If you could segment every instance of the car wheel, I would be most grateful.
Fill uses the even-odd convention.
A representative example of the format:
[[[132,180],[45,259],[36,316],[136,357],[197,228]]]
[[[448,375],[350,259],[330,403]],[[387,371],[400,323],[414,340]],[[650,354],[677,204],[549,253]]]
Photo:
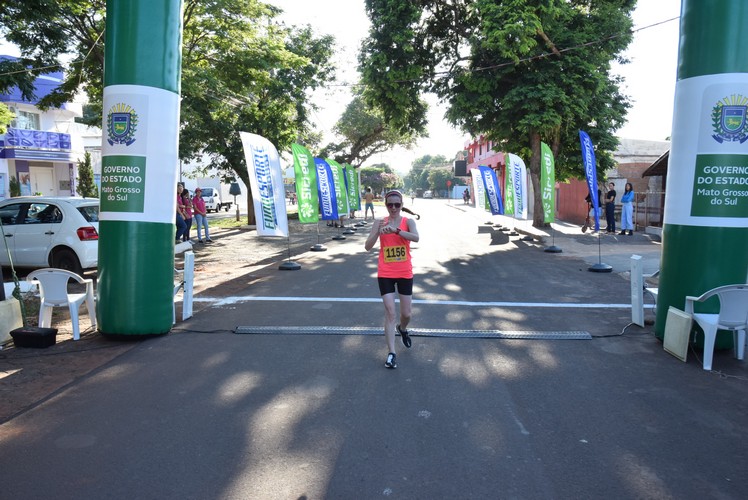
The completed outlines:
[[[67,248],[56,250],[52,257],[52,267],[68,270],[80,275],[82,274],[82,268],[78,258],[74,252]]]

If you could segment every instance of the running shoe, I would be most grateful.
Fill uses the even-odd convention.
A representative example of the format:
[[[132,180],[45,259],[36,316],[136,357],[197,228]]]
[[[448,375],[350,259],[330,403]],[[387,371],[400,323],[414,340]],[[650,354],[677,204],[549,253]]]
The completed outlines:
[[[389,353],[386,360],[385,365],[386,368],[393,369],[397,368],[396,357],[395,353]]]
[[[399,323],[396,327],[396,328],[399,334],[401,335],[402,341],[405,346],[405,347],[410,348],[412,344],[412,341],[407,330],[403,330],[401,329]]]

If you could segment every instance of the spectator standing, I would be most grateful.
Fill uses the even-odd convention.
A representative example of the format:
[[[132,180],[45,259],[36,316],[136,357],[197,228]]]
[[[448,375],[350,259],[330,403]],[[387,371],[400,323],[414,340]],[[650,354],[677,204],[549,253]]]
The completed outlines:
[[[593,202],[590,191],[585,199],[588,205],[588,214],[590,221],[590,226],[593,228],[591,232],[594,233],[597,231],[594,228],[594,220],[595,214],[597,214],[598,222],[601,214],[602,197],[602,193],[600,189],[597,190],[598,202],[598,206],[593,208]]]
[[[183,206],[184,214],[184,220],[186,227],[182,240],[182,241],[186,242],[190,240],[190,229],[192,225],[193,213],[192,207],[192,203],[188,189],[184,189],[181,194]]]
[[[201,228],[204,229],[206,242],[213,242],[210,238],[208,222],[204,199],[202,197],[202,193],[201,188],[197,187],[195,191],[195,194],[192,201],[193,207],[193,216],[195,220],[198,239],[198,243],[203,243],[201,232]]]
[[[184,190],[182,183],[177,183],[177,193],[176,197],[177,201],[176,212],[176,243],[181,242],[186,230],[185,215],[183,200],[181,195]]]
[[[615,190],[615,185],[612,181],[609,184],[609,190],[606,194],[605,199],[605,210],[606,220],[607,224],[606,233],[616,233],[615,222],[615,202],[617,194]]]
[[[620,235],[628,234],[629,235],[633,235],[633,203],[635,195],[632,184],[630,183],[626,183],[624,193],[621,198],[622,207],[621,222],[621,230]]]

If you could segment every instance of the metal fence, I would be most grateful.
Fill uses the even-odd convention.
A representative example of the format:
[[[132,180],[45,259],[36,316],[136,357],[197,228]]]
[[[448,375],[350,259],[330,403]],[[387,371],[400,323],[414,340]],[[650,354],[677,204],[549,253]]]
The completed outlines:
[[[650,226],[662,227],[665,191],[649,191],[644,193],[637,193],[634,206],[634,222],[636,227],[643,228]]]

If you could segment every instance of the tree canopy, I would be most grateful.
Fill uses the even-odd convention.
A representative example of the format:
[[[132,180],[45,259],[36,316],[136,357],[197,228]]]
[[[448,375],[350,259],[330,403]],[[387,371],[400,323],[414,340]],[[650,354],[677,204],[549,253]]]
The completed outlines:
[[[395,146],[402,146],[408,148],[414,145],[418,137],[416,132],[401,132],[395,129],[387,123],[379,110],[369,106],[359,93],[356,93],[332,131],[341,138],[341,142],[333,142],[324,147],[320,156],[333,158],[340,163],[348,163],[354,165],[362,165],[366,160],[379,153],[385,152]]]
[[[7,126],[11,123],[14,117],[13,113],[10,110],[6,105],[0,103],[0,134],[4,134],[7,130]]]
[[[362,188],[372,187],[372,192],[376,194],[388,189],[397,188],[402,187],[402,179],[393,171],[389,165],[385,164],[376,164],[369,167],[362,167],[360,171],[360,178]]]
[[[208,160],[208,166],[218,169],[224,179],[240,178],[248,185],[248,173],[238,132],[247,131],[264,136],[280,150],[287,149],[292,142],[313,137],[314,131],[309,118],[314,106],[310,99],[311,92],[335,77],[331,61],[334,39],[329,36],[315,36],[310,27],[287,27],[276,19],[281,10],[258,0],[184,0],[180,138],[180,160]],[[17,85],[28,93],[34,77],[65,67],[65,80],[58,90],[45,97],[38,105],[42,109],[72,101],[78,92],[85,92],[92,113],[87,114],[90,124],[101,125],[106,2],[102,0],[4,0],[0,5],[0,34],[19,48],[22,56],[13,66],[17,71],[0,85]],[[248,203],[250,223],[254,219],[251,195]],[[65,66],[62,61],[71,56],[74,60]],[[35,68],[33,74],[25,68]]]
[[[620,80],[611,74],[611,61],[625,62],[620,56],[631,41],[631,16],[636,0],[457,0],[446,2],[435,0],[366,0],[367,13],[372,22],[370,33],[363,45],[359,61],[367,99],[382,107],[385,118],[402,129],[421,131],[426,111],[415,99],[424,92],[433,92],[448,104],[446,120],[474,136],[482,135],[527,160],[535,195],[534,226],[543,225],[539,183],[541,141],[548,143],[556,159],[557,179],[583,176],[578,130],[586,130],[595,144],[600,172],[612,166],[612,154],[618,142],[613,133],[622,125],[629,102],[619,89]]]

